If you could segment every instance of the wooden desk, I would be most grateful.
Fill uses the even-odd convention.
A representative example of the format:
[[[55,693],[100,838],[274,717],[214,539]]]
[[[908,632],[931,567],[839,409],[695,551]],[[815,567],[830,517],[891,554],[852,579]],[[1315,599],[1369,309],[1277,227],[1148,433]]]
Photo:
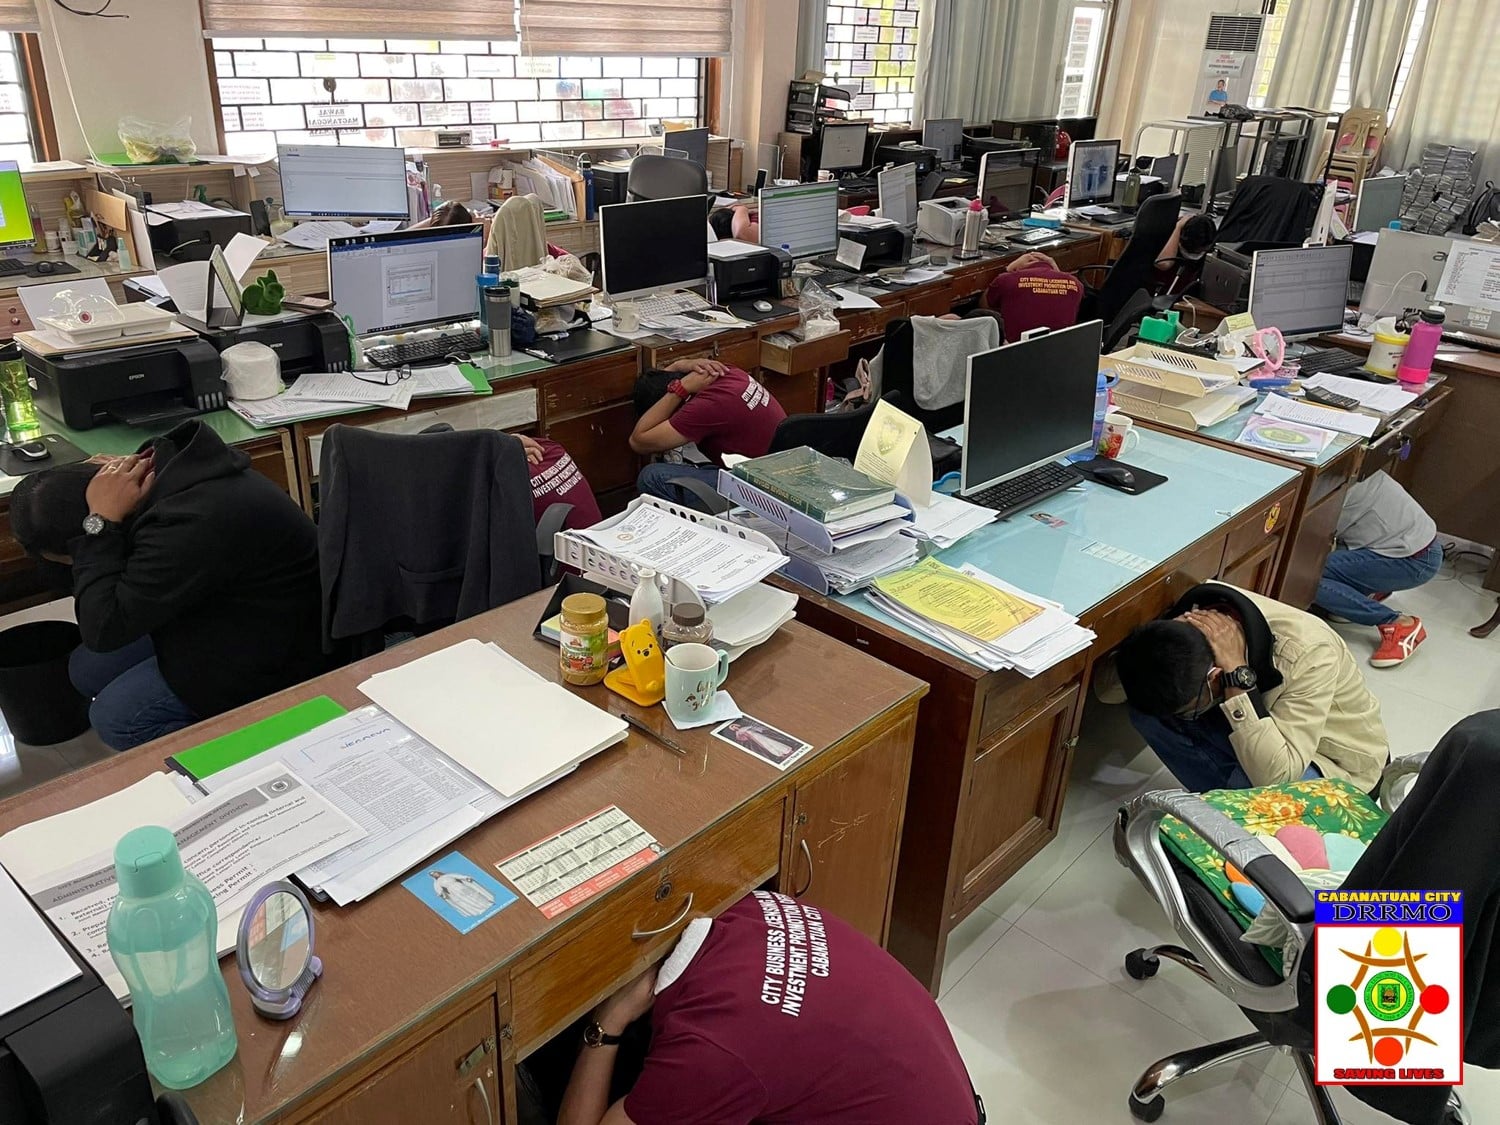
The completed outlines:
[[[766,883],[835,912],[878,940],[884,937],[919,700],[927,687],[796,622],[734,664],[728,684],[745,711],[814,743],[815,751],[785,774],[710,736],[705,729],[671,734],[688,750],[683,758],[636,733],[540,793],[467,834],[455,846],[484,868],[606,806],[616,803],[658,839],[664,854],[637,874],[551,921],[522,898],[464,937],[397,884],[349,908],[315,906],[318,948],[326,969],[298,1018],[278,1024],[254,1015],[232,959],[223,961],[240,1041],[237,1059],[187,1096],[204,1125],[316,1122],[320,1125],[516,1122],[515,1064],[667,951],[689,917],[713,914]],[[352,707],[364,702],[355,687],[371,674],[470,636],[495,641],[545,675],[556,676],[556,650],[530,637],[547,595],[522,600],[0,803],[0,831],[91,801],[161,769],[164,757],[321,693]],[[601,686],[583,693],[602,706],[607,693]],[[671,729],[658,708],[645,721]],[[633,931],[659,930],[655,936],[634,940]]]
[[[1065,522],[1062,528],[1047,527],[1020,514],[975,533],[936,557],[956,567],[968,561],[1039,596],[1060,602],[1098,635],[1093,646],[1031,680],[1013,671],[989,672],[917,636],[858,595],[834,598],[803,594],[799,619],[929,683],[934,691],[918,716],[918,756],[912,770],[889,948],[930,990],[937,991],[949,932],[1055,836],[1092,663],[1118,645],[1133,627],[1157,616],[1195,583],[1214,577],[1266,594],[1274,588],[1301,480],[1297,470],[1170,435],[1146,431],[1129,460],[1170,478],[1158,488],[1133,498],[1095,485],[1044,500],[1036,506]],[[1090,552],[1101,545],[1132,553],[1123,564]]]

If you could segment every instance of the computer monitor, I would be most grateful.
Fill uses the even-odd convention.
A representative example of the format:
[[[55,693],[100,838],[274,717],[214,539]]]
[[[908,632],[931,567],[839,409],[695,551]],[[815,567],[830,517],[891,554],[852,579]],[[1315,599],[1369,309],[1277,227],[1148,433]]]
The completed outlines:
[[[818,256],[836,251],[838,242],[838,184],[834,182],[763,188],[759,196],[759,225],[761,246],[773,248],[785,247],[794,259]]]
[[[1161,180],[1166,186],[1167,191],[1178,186],[1175,182],[1179,160],[1179,154],[1169,154],[1152,158],[1148,167],[1148,174]]]
[[[1398,315],[1408,308],[1432,305],[1454,241],[1448,237],[1387,228],[1379,231],[1374,252],[1367,270],[1359,308],[1361,325],[1377,317]]]
[[[599,208],[599,230],[603,287],[612,298],[633,297],[703,284],[708,276],[709,262],[706,219],[708,199],[704,194],[608,205]]]
[[[290,217],[406,219],[409,213],[405,152],[401,147],[333,146],[335,145],[277,145],[283,210]]]
[[[1067,207],[1108,204],[1114,197],[1116,184],[1115,171],[1122,143],[1118,140],[1074,141],[1069,150]]]
[[[963,118],[946,118],[934,119],[930,118],[924,121],[922,133],[922,144],[927,147],[937,149],[940,161],[951,161],[957,158],[963,138]]]
[[[680,154],[706,168],[708,163],[708,146],[710,131],[706,128],[669,131],[663,135],[663,150],[665,154],[674,156]]]
[[[987,152],[981,158],[977,181],[978,197],[993,217],[1026,212],[1030,209],[1034,170],[1034,163],[1017,163],[1014,152]],[[1035,154],[1038,149],[1019,150]]]
[[[0,248],[33,244],[35,236],[19,166],[16,161],[0,161]]]
[[[328,247],[329,296],[336,302],[338,314],[351,322],[355,334],[360,336],[462,321],[478,316],[478,301],[475,278],[482,268],[484,236],[480,223],[459,226],[426,228],[329,239]]]
[[[833,173],[863,170],[866,166],[865,155],[869,126],[868,122],[841,124],[827,123],[822,126],[818,170]]]
[[[1091,445],[1093,438],[1093,422],[1103,322],[1095,320],[1019,341],[968,357],[964,440],[962,449],[961,490],[965,494],[1000,483]]]
[[[881,216],[895,222],[899,226],[906,229],[915,228],[917,221],[917,186],[915,165],[905,164],[883,170],[877,174],[877,186]]]
[[[1258,328],[1276,327],[1288,339],[1342,330],[1353,256],[1353,245],[1347,244],[1258,251],[1253,255],[1249,290],[1249,311]]]
[[[1353,231],[1378,231],[1387,228],[1391,222],[1399,218],[1402,196],[1406,183],[1405,176],[1366,177],[1360,183],[1354,209],[1352,227]]]

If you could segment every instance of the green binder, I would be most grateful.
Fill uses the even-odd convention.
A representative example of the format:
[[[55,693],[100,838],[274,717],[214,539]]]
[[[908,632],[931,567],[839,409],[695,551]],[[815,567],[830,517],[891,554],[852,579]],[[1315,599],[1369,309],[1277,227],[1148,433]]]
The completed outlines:
[[[346,709],[327,696],[319,696],[247,726],[170,757],[165,761],[168,767],[198,781],[301,735],[331,720],[346,715]]]

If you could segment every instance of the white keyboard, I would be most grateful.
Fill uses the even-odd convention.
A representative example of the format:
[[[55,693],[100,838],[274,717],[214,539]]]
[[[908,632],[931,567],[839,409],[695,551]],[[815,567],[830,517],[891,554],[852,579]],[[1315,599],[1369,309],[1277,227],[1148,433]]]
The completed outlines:
[[[691,292],[675,292],[666,294],[658,294],[641,299],[636,303],[641,321],[705,310],[713,307],[699,295]]]

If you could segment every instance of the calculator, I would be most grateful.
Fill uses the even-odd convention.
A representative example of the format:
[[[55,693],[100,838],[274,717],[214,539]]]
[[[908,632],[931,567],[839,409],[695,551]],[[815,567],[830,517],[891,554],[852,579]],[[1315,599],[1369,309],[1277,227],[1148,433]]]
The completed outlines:
[[[1340,410],[1348,411],[1356,409],[1359,405],[1359,400],[1350,396],[1341,395],[1320,387],[1304,387],[1304,394],[1307,401],[1320,405]]]

